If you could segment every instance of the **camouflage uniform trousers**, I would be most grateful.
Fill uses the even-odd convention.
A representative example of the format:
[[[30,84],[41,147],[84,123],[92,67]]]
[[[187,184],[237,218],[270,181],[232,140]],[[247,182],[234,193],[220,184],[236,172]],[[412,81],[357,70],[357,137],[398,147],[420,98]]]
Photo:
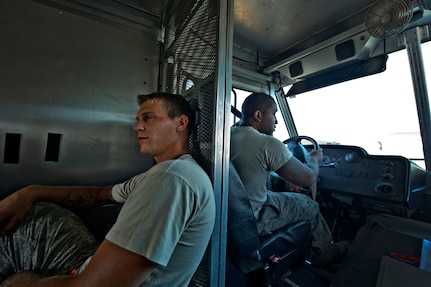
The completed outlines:
[[[21,270],[31,270],[47,276],[68,274],[75,268],[79,267],[88,258],[93,254],[98,245],[95,239],[82,222],[75,214],[52,203],[44,203],[35,203],[32,208],[26,215],[16,230],[12,233],[0,238],[0,283],[8,277]]]
[[[293,192],[277,192],[269,191],[267,200],[260,211],[257,226],[259,234],[264,235],[268,234],[288,224],[303,220],[310,222],[311,226],[311,237],[310,239],[311,249],[314,254],[318,255],[326,251],[332,240],[332,234],[325,220],[320,212],[318,203],[314,201],[308,196],[304,194]]]

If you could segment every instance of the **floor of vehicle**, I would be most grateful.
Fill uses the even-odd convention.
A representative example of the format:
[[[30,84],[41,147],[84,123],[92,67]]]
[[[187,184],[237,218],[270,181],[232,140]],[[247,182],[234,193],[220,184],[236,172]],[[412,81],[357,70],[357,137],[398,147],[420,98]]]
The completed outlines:
[[[317,269],[312,267],[309,263],[305,262],[299,262],[301,263],[291,267],[291,275],[284,277],[283,280],[282,287],[294,287],[298,286],[311,287],[330,287],[330,281],[333,277],[336,270],[338,266],[334,266],[324,269]]]
[[[390,256],[391,252],[395,252],[418,258],[421,256],[423,238],[431,237],[431,225],[406,218],[400,218],[390,215],[385,216],[374,214],[370,214],[356,207],[344,203],[323,193],[319,195],[318,199],[321,211],[331,230],[335,241],[346,240],[350,242],[350,246],[345,257],[341,263],[323,268],[313,268],[307,261],[301,260],[290,268],[290,273],[284,278],[282,287],[290,286],[313,287],[368,287],[375,286],[379,276],[380,267],[383,256]],[[235,283],[227,286],[241,286]],[[420,230],[422,234],[415,234]]]
[[[283,283],[283,287],[290,286],[302,286],[306,287],[310,286],[327,287],[375,287],[379,276],[381,263],[384,256],[390,256],[392,252],[403,254],[416,258],[421,258],[422,243],[422,239],[388,229],[372,216],[369,216],[367,222],[360,228],[351,244],[347,253],[341,264],[329,266],[324,269],[316,269],[304,262],[291,268],[292,272]]]
[[[383,256],[390,256],[392,252],[403,254],[417,258],[421,258],[422,239],[397,232],[387,229],[371,217],[370,220],[360,229],[350,247],[343,261],[331,282],[331,287],[342,287],[346,286],[355,287],[363,287],[376,286]]]

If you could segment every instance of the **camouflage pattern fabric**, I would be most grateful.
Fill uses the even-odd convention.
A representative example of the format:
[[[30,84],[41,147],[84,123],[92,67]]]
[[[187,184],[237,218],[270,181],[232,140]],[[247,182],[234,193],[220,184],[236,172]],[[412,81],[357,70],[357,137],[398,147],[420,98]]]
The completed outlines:
[[[0,238],[0,283],[9,276],[20,270],[29,270],[37,272],[44,275],[62,275],[69,274],[73,269],[78,267],[89,257],[93,254],[97,247],[97,243],[95,239],[82,222],[75,214],[57,205],[43,202],[34,204],[16,230],[12,233]]]
[[[311,235],[312,239],[311,244],[312,251],[316,254],[320,254],[326,250],[332,240],[332,235],[323,217],[320,212],[318,203],[314,201],[307,195],[295,192],[276,192],[268,191],[268,197],[267,201],[261,209],[257,224],[258,231],[261,236],[270,234],[274,231],[279,229],[287,224],[296,222],[302,220],[306,220],[310,222],[311,226]]]

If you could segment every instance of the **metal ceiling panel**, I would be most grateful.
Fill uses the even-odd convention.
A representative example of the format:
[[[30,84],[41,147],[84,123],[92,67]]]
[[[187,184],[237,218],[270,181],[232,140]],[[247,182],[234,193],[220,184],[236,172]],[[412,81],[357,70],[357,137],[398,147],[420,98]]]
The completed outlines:
[[[354,1],[336,0],[310,0],[306,1],[286,0],[235,0],[234,42],[235,46],[250,49],[250,47],[262,57],[270,59],[290,48],[309,38],[320,34],[351,16],[367,9],[375,0],[358,0]],[[362,23],[355,23],[347,22],[348,27],[342,27],[345,29],[352,28]]]

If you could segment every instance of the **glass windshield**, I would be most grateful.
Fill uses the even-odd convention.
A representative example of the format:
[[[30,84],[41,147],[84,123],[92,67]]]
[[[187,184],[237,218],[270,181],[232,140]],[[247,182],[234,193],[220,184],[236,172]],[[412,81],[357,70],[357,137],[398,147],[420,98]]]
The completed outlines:
[[[387,63],[387,67],[384,72],[331,86],[301,94],[287,100],[299,135],[305,135],[313,137],[321,144],[338,144],[359,146],[365,149],[369,154],[392,155],[400,155],[410,159],[425,169],[423,150],[416,105],[406,49],[390,54]],[[279,110],[277,114],[278,124],[273,136],[283,141],[289,137],[285,124]],[[232,104],[240,110],[243,101],[251,92],[238,89],[234,89],[235,93],[232,93]],[[431,41],[421,45],[424,63],[431,63]],[[431,67],[425,65],[426,79],[427,84],[431,82]],[[239,119],[232,115],[231,120],[232,124]],[[284,88],[286,93],[290,86]]]
[[[407,53],[405,49],[389,55],[386,71],[377,74],[301,94],[294,98],[287,99],[299,135],[309,135],[321,143],[325,143],[362,146],[369,154],[400,155],[413,160],[424,168],[423,152],[416,106]],[[425,63],[429,63],[431,55],[431,43],[421,45]],[[426,82],[431,82],[430,75],[431,71],[428,71]],[[285,92],[291,87],[286,87]]]

